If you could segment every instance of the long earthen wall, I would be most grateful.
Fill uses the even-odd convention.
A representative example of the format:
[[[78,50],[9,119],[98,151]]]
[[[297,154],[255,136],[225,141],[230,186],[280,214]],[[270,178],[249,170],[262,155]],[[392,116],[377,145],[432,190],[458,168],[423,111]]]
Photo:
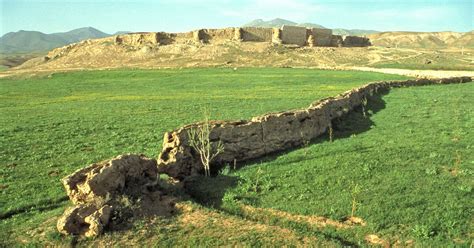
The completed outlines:
[[[350,36],[343,37],[338,35],[332,35],[332,30],[328,29],[314,28],[309,28],[284,25],[280,28],[266,28],[248,27],[236,28],[214,29],[199,29],[191,32],[181,33],[151,32],[132,33],[114,36],[114,42],[119,45],[140,46],[146,45],[151,46],[167,45],[175,43],[187,43],[191,42],[200,43],[216,43],[234,40],[245,42],[272,42],[278,44],[283,44],[303,46],[307,45],[313,47],[313,46],[352,47],[362,47],[371,45],[369,39],[364,37]]]
[[[300,46],[304,46],[306,44],[307,40],[307,30],[305,27],[301,27],[293,26],[283,25],[281,29],[281,40],[283,44],[291,44]]]
[[[247,120],[234,122],[228,121],[216,121],[211,123],[210,141],[215,145],[219,140],[224,146],[224,151],[216,157],[214,164],[231,164],[235,162],[239,163],[263,157],[273,153],[297,147],[325,133],[330,126],[332,120],[339,117],[361,105],[364,99],[382,90],[387,90],[393,87],[420,86],[422,85],[463,83],[472,81],[470,77],[460,77],[445,79],[423,79],[400,81],[377,82],[364,85],[345,92],[337,96],[316,101],[307,108],[299,110],[268,114]],[[202,165],[198,155],[189,145],[188,131],[202,124],[192,124],[168,133],[164,134],[163,149],[158,160],[159,171],[180,179],[202,171]]]
[[[241,33],[241,37],[240,37],[242,41],[267,42],[271,42],[272,40],[272,30],[271,28],[267,28],[247,27],[242,27],[244,28],[240,28]]]

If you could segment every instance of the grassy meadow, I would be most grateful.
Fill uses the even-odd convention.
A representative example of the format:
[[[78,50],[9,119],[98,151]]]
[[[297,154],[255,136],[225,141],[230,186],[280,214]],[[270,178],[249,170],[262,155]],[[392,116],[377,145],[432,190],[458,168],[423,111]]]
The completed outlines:
[[[94,240],[79,240],[80,245],[107,245],[113,243],[124,246],[132,242],[151,245],[210,245],[245,244],[250,246],[318,244],[332,246],[365,244],[364,235],[371,233],[393,242],[439,245],[468,244],[472,230],[472,177],[474,170],[474,132],[474,84],[396,89],[369,102],[369,112],[366,117],[356,112],[335,123],[335,141],[330,142],[324,137],[302,148],[272,157],[237,170],[228,167],[216,177],[196,181],[187,214],[203,221],[196,223],[178,216],[168,219],[143,220],[127,231],[108,233]],[[55,221],[69,203],[59,179],[88,164],[126,153],[143,153],[154,158],[160,153],[163,133],[201,119],[203,107],[209,109],[213,119],[242,120],[264,113],[305,107],[315,100],[336,94],[371,81],[401,79],[405,77],[367,72],[256,68],[250,69],[122,70],[57,73],[40,77],[0,79],[0,242],[7,245],[31,243],[39,245],[71,244],[78,241],[59,235],[55,230]],[[322,216],[337,220],[350,216],[352,200],[356,203],[355,215],[367,222],[366,226],[340,230],[332,228],[317,228],[307,223],[243,210],[242,206],[282,211],[289,215]]]
[[[329,142],[329,136],[323,137],[311,144],[283,155],[261,161],[237,170],[227,169],[219,177],[200,183],[196,182],[195,197],[206,204],[220,208],[230,213],[259,221],[265,221],[286,227],[305,234],[334,238],[355,246],[362,245],[366,234],[376,234],[392,244],[399,242],[404,246],[414,242],[419,246],[435,247],[470,246],[473,228],[474,144],[474,84],[433,86],[395,89],[380,99],[369,100],[368,106],[370,117],[364,117],[361,111],[352,113],[334,123],[334,142]],[[338,220],[351,216],[353,199],[356,203],[355,216],[360,217],[367,222],[367,226],[347,230],[315,229],[304,223],[287,222],[257,213],[248,213],[241,205],[246,205],[266,209],[270,208],[294,214],[309,216],[323,216]]]

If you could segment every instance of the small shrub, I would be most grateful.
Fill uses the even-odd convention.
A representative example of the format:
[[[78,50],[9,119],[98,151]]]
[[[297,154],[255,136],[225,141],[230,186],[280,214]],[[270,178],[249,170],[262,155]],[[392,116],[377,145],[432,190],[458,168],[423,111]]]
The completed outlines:
[[[415,225],[415,226],[412,230],[413,235],[419,238],[428,238],[434,236],[435,233],[429,227],[425,225]]]
[[[220,175],[224,175],[225,176],[230,174],[231,170],[230,165],[227,165],[221,169],[219,173]]]

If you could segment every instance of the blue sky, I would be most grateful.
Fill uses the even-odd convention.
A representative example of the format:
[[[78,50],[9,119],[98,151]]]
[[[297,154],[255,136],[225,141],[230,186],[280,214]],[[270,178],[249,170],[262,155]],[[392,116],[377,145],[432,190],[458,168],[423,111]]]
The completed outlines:
[[[156,1],[144,0],[28,0],[0,0],[0,35],[11,31],[26,30],[35,30],[47,33],[67,31],[76,28],[90,26],[97,28],[105,32],[112,33],[118,31],[167,31],[171,32],[186,31],[198,28],[215,28],[239,26],[254,19],[261,18],[265,20],[277,18],[282,18],[298,22],[308,22],[317,23],[330,28],[369,29],[385,31],[469,31],[473,29],[473,0],[387,0],[335,0],[331,1],[323,0],[319,1],[303,0],[245,0],[241,1],[215,0],[192,1],[188,0],[160,0]]]

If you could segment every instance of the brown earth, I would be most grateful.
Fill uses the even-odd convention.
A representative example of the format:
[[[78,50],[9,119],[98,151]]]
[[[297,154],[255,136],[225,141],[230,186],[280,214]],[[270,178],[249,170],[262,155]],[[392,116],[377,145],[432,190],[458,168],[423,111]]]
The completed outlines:
[[[452,47],[459,47],[474,48],[474,31],[465,33],[453,32],[385,32],[368,35],[373,45],[387,47],[420,48],[429,48]]]
[[[57,223],[58,231],[64,234],[83,235],[88,237],[97,236],[103,232],[105,227],[121,226],[127,220],[126,216],[132,217],[153,215],[154,216],[170,216],[174,211],[174,198],[166,195],[160,184],[156,160],[147,158],[142,155],[127,154],[105,161],[90,165],[73,173],[62,180],[63,184],[70,199],[75,205],[67,209]]]
[[[1,72],[0,77],[4,76],[27,73],[28,74],[45,72],[93,69],[132,68],[157,68],[216,67],[290,67],[307,68],[368,70],[364,67],[377,68],[390,67],[412,69],[427,69],[464,71],[460,73],[445,72],[442,77],[473,75],[474,67],[474,48],[468,48],[452,47],[440,49],[426,49],[390,48],[377,46],[367,47],[299,47],[288,45],[275,45],[268,42],[242,42],[224,39],[211,39],[207,43],[195,42],[191,40],[185,40],[171,44],[161,43],[154,43],[145,39],[131,37],[129,41],[123,37],[119,42],[115,36],[101,39],[89,40],[52,50],[46,57],[38,57],[28,61],[20,66]],[[437,77],[436,73],[428,72],[380,71],[391,73],[426,76],[433,75]],[[380,39],[374,38],[375,45],[385,35],[381,34]]]

